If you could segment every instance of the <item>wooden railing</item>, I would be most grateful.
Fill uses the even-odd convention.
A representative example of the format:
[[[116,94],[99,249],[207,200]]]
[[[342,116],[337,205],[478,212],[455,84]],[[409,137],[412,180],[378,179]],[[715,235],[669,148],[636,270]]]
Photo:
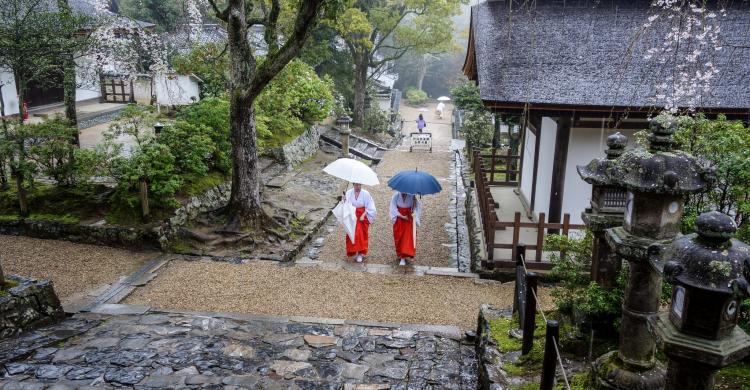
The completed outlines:
[[[570,224],[570,214],[564,214],[562,223],[554,223],[546,222],[546,213],[539,213],[537,222],[522,222],[521,212],[515,212],[513,221],[499,221],[496,210],[501,206],[493,198],[490,187],[492,180],[491,170],[484,167],[483,155],[478,152],[474,152],[473,166],[476,189],[481,219],[487,259],[481,262],[482,268],[489,270],[496,268],[512,268],[516,266],[517,247],[520,242],[521,229],[536,229],[534,244],[526,244],[526,249],[535,251],[535,257],[527,261],[527,268],[535,270],[551,270],[552,264],[543,259],[544,238],[549,229],[558,230],[560,235],[568,236],[571,230],[581,230],[586,228],[584,224]],[[509,243],[495,243],[496,231],[506,231],[509,227],[513,229],[512,237]],[[508,258],[495,258],[494,249],[510,249],[512,255]],[[509,156],[497,155],[493,153],[489,155],[493,162],[496,158],[513,157]],[[493,185],[506,185],[506,181],[502,181]],[[489,179],[485,174],[490,173]]]
[[[483,177],[487,185],[502,186],[517,186],[519,177],[520,155],[512,155],[509,148],[505,154],[498,153],[498,149],[492,148],[491,153],[481,153],[478,151],[474,151],[474,159],[479,161],[479,167],[484,176]],[[498,169],[498,163],[503,165]],[[481,171],[475,170],[475,175]]]

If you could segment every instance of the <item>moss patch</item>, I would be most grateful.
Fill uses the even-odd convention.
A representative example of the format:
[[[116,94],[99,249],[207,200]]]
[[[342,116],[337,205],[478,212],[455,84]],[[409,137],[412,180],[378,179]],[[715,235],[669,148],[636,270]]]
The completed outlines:
[[[220,172],[215,172],[215,171],[199,177],[189,177],[185,178],[185,182],[179,191],[179,196],[184,197],[190,197],[199,195],[210,189],[230,180],[230,178]]]
[[[716,375],[716,380],[715,389],[743,389],[750,388],[750,363],[742,361],[720,370]]]
[[[19,285],[18,281],[10,279],[5,279],[5,283],[0,290],[0,296],[4,296],[8,295],[8,290],[15,287]]]

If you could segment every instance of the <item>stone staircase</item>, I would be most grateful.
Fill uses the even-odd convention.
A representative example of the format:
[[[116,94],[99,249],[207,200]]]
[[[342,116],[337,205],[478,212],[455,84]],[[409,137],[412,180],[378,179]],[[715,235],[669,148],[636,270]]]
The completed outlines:
[[[381,161],[387,149],[384,147],[373,142],[352,134],[349,140],[349,151],[352,155],[369,160],[376,164]],[[341,136],[338,131],[333,129],[321,135],[320,139],[324,142],[338,148],[342,148],[341,140]]]

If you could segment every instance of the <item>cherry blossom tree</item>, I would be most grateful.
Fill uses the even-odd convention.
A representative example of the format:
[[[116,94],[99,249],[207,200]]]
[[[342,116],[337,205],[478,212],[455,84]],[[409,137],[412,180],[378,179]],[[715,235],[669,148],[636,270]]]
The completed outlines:
[[[640,37],[650,32],[655,38],[656,44],[644,51],[643,58],[657,69],[662,69],[659,73],[660,81],[654,87],[655,92],[651,99],[655,105],[662,106],[669,112],[676,113],[682,107],[692,112],[710,92],[714,81],[718,78],[719,71],[714,59],[724,47],[721,41],[721,20],[728,15],[725,8],[710,10],[706,1],[684,0],[654,0],[651,5],[651,14],[643,26]]]

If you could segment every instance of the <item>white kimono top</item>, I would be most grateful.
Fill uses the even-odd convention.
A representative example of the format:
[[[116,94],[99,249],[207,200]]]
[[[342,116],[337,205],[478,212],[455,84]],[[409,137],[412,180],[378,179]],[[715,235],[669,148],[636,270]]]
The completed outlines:
[[[404,208],[411,208],[415,201],[417,203],[414,207],[414,219],[417,226],[420,226],[421,203],[415,196],[411,194],[407,194],[406,199],[403,199],[400,192],[395,192],[391,199],[390,206],[390,217],[392,225],[396,222],[397,217],[400,213],[398,210],[399,207]]]
[[[360,190],[359,196],[355,200],[355,191],[353,188],[346,191],[346,201],[356,208],[365,207],[365,211],[368,221],[373,224],[377,213],[374,201],[369,192],[363,189]]]

